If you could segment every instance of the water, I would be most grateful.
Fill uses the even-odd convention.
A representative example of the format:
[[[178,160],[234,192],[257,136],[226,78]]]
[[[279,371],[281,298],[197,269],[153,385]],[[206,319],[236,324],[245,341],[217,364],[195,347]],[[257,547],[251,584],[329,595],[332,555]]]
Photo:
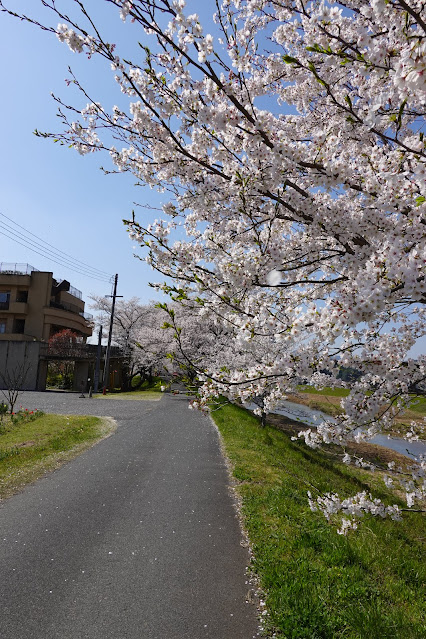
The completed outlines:
[[[411,442],[401,438],[389,438],[384,435],[377,435],[369,441],[378,445],[389,448],[395,451],[411,458],[413,456],[418,456],[421,454],[426,454],[426,441],[415,441]]]
[[[324,421],[335,421],[332,417],[320,411],[312,409],[306,406],[297,404],[290,401],[284,400],[272,412],[291,418],[296,421],[300,421],[301,425],[316,426]],[[385,435],[378,435],[367,441],[393,450],[408,457],[417,456],[421,454],[426,454],[426,441],[420,441],[410,442],[401,438],[389,438]],[[252,411],[256,406],[252,404],[249,407]]]
[[[273,409],[274,413],[280,414],[301,422],[301,424],[312,426],[316,426],[324,421],[334,421],[333,418],[317,410],[312,409],[306,406],[300,405],[290,401],[285,400],[280,403],[280,405]]]

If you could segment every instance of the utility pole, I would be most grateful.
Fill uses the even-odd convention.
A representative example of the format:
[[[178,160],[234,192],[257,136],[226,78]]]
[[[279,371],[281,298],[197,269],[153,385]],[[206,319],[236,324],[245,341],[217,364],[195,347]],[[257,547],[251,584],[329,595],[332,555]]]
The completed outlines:
[[[117,297],[124,297],[117,295],[118,274],[115,275],[114,284],[113,295],[107,296],[105,297],[112,297],[112,303],[109,332],[107,348],[103,380],[103,394],[106,395],[106,388],[108,383],[110,358],[111,346],[112,335],[113,329],[113,323],[115,308],[115,302]]]
[[[100,362],[101,357],[102,339],[102,334],[103,328],[101,325],[99,329],[98,340],[97,351],[94,378],[94,393],[98,393],[99,384]]]

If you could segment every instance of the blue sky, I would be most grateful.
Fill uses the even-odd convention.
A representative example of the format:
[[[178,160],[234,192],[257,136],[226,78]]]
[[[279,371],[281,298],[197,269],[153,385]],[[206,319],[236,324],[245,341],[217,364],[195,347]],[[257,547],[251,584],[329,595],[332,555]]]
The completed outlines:
[[[97,99],[101,98],[109,108],[120,99],[108,68],[102,73],[95,59],[88,62],[84,56],[73,53],[54,36],[0,13],[1,38],[0,49],[3,71],[3,89],[0,104],[0,141],[2,152],[0,178],[0,212],[58,249],[91,266],[110,274],[119,273],[119,293],[127,298],[136,296],[146,301],[155,297],[155,291],[148,287],[148,282],[162,279],[151,268],[133,257],[134,249],[121,220],[130,217],[135,201],[158,206],[162,198],[153,190],[134,187],[135,179],[128,175],[104,175],[98,167],[102,165],[108,166],[108,158],[99,154],[82,157],[75,151],[34,136],[33,130],[60,131],[60,124],[56,116],[56,105],[50,95],[52,91],[73,105],[76,95],[65,83],[69,64],[78,77],[84,77]],[[0,262],[26,262],[40,270],[52,270],[56,277],[67,279],[83,292],[84,300],[92,293],[101,295],[110,293],[111,286],[107,283],[84,276],[39,255],[0,234]],[[104,28],[119,37],[126,29],[112,6],[100,21]],[[41,15],[38,1],[8,2],[11,8]],[[49,22],[56,26],[58,21],[53,15]],[[11,223],[0,216],[0,222]]]

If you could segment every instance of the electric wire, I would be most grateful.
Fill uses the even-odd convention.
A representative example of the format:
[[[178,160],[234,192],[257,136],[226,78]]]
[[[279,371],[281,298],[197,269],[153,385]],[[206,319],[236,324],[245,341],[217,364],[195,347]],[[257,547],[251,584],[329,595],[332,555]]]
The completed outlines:
[[[29,238],[23,237],[21,233],[18,240],[16,235],[17,230],[12,227],[8,224],[0,220],[0,233],[6,237],[32,251],[64,267],[72,270],[87,277],[103,281],[111,282],[113,276],[99,269],[94,268],[80,260],[76,260],[67,254],[59,251],[51,245],[43,240],[20,225],[15,223],[20,228],[33,237],[37,238],[42,243],[36,242]],[[0,215],[10,220],[7,216],[0,212]],[[49,246],[54,249],[53,251],[42,244]]]
[[[5,230],[0,230],[0,234],[1,234],[15,242],[37,254],[54,262],[58,264],[64,268],[67,268],[87,277],[98,280],[104,282],[111,282],[111,278],[103,277],[98,277],[92,274],[88,274],[86,271],[81,271],[76,268],[59,261],[48,255],[37,250],[31,246],[20,241],[15,237],[8,235],[3,231]]]
[[[30,250],[36,252],[46,258],[54,261],[62,266],[73,270],[83,275],[109,282],[111,280],[107,276],[99,275],[86,270],[84,267],[80,267],[79,264],[76,264],[67,258],[61,259],[61,256],[51,251],[38,243],[24,237],[21,234],[17,235],[14,230],[5,226],[0,219],[0,232],[7,237],[26,247]],[[9,236],[5,234],[9,232]],[[22,244],[23,241],[26,244]]]
[[[87,264],[80,260],[76,259],[72,256],[63,251],[60,251],[55,247],[19,224],[12,219],[5,215],[4,213],[0,212],[1,216],[10,221],[16,226],[24,231],[44,244],[50,247],[48,250],[53,249],[53,253],[59,254],[59,257],[68,256],[63,259],[71,258],[72,261],[78,263],[84,267],[100,275],[110,277],[110,274],[100,269],[91,266]],[[16,230],[6,223],[0,221],[4,225],[10,228],[14,231]]]
[[[0,216],[6,219],[29,235],[40,241],[35,244],[43,243],[40,248],[54,254],[62,260],[69,262],[71,258],[72,264],[76,263],[79,268],[89,269],[97,275],[111,277],[110,274],[102,270],[91,266],[77,259],[63,251],[60,251],[55,247],[16,222],[12,219],[0,211]],[[0,220],[0,224],[7,227],[7,230],[15,233],[16,229],[12,227],[8,224]],[[43,244],[49,247],[49,249],[43,246]]]
[[[65,268],[72,270],[77,273],[85,276],[89,278],[104,282],[111,283],[111,278],[102,278],[78,269],[74,267],[59,261],[48,255],[37,250],[31,246],[20,241],[15,237],[8,235],[4,231],[0,230],[0,234],[1,234],[24,247],[41,256]]]

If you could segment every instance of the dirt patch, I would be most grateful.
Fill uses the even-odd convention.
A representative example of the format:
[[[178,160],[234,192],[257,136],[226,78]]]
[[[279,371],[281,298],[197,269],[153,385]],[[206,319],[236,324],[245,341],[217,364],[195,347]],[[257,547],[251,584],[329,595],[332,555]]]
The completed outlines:
[[[272,413],[267,415],[267,424],[272,426],[286,433],[291,436],[295,436],[302,430],[309,428],[309,426],[305,424],[282,415]]]

